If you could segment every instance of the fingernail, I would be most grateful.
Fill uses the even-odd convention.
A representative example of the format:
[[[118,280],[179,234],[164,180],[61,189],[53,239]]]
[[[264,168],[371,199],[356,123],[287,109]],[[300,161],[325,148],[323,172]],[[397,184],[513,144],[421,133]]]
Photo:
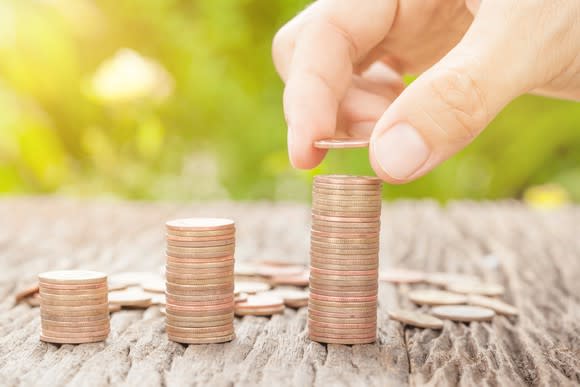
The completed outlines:
[[[293,168],[294,167],[295,169],[295,164],[293,160],[293,152],[292,152],[294,141],[294,135],[292,130],[289,126],[287,132],[287,140],[288,154],[289,160]]]
[[[409,177],[419,169],[426,161],[429,158],[430,152],[429,148],[417,130],[407,123],[399,123],[382,134],[373,144],[373,152],[378,163],[382,170],[391,177],[397,179],[405,179]]]

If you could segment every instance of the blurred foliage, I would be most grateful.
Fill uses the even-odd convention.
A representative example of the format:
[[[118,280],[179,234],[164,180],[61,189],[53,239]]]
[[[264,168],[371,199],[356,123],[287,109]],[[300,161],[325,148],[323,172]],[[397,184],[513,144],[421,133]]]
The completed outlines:
[[[308,3],[303,0],[277,2],[248,0],[179,1],[175,0],[1,0],[0,5],[0,193],[54,192],[79,195],[112,195],[141,199],[308,199],[311,176],[317,173],[372,173],[365,150],[331,152],[324,163],[312,172],[293,171],[287,160],[285,126],[281,109],[282,85],[271,64],[270,47],[274,32]],[[579,104],[525,96],[511,104],[472,145],[432,173],[414,183],[385,189],[386,197],[485,198],[520,197],[528,186],[551,183],[565,188],[573,200],[580,200],[580,111]]]

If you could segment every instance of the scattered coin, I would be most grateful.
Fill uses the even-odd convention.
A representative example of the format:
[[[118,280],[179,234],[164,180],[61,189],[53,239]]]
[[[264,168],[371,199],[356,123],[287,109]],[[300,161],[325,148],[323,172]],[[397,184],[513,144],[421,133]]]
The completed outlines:
[[[236,263],[235,270],[235,275],[238,276],[257,276],[259,275],[260,265],[252,263],[248,263],[244,262],[245,263]]]
[[[122,290],[132,286],[141,286],[145,283],[150,281],[154,281],[159,279],[159,275],[149,272],[122,272],[120,273],[115,273],[110,275],[108,279],[109,288],[112,290]]]
[[[295,276],[303,273],[306,269],[301,265],[284,266],[274,265],[263,265],[258,268],[258,275],[269,277]]]
[[[234,293],[237,294],[241,293],[254,294],[266,291],[272,287],[267,283],[263,282],[245,281],[236,281],[235,284]]]
[[[464,282],[476,282],[480,280],[476,276],[465,274],[456,273],[438,272],[433,273],[427,273],[425,280],[427,283],[435,286],[446,287],[451,283]]]
[[[424,273],[419,271],[410,270],[404,269],[392,268],[379,273],[379,280],[396,284],[413,284],[420,283],[424,282],[426,277]]]
[[[115,291],[109,293],[109,304],[115,304],[120,305],[124,307],[146,308],[151,305],[151,295],[144,292],[132,290],[128,290],[124,291]]]
[[[488,308],[494,310],[498,314],[509,316],[517,316],[518,312],[517,308],[502,301],[497,299],[484,296],[476,295],[472,294],[467,296],[467,300],[468,304],[481,307]]]
[[[164,281],[160,278],[153,280],[153,279],[143,282],[142,285],[143,290],[150,292],[159,293],[164,293],[165,291],[165,281]]]
[[[308,304],[309,291],[297,288],[287,288],[281,287],[273,290],[267,293],[279,297],[283,299],[286,306],[293,308],[299,308],[307,306]]]
[[[27,298],[26,297],[26,302],[29,306],[34,307],[39,307],[41,302],[41,297],[39,293],[35,293],[35,294]]]
[[[439,319],[430,315],[414,311],[402,310],[389,310],[388,314],[391,319],[395,320],[407,325],[411,325],[416,327],[430,329],[443,329],[443,322]]]
[[[421,305],[451,305],[464,304],[467,302],[467,298],[465,295],[453,293],[447,291],[427,289],[422,290],[414,290],[409,292],[408,296],[410,300],[416,304]]]
[[[498,296],[504,294],[504,287],[498,284],[492,283],[488,283],[468,281],[463,281],[461,282],[451,283],[447,285],[447,290],[458,293],[465,294],[475,294],[487,296]]]
[[[491,321],[495,315],[494,311],[490,309],[482,307],[465,305],[446,305],[444,306],[439,306],[432,308],[431,312],[434,316],[445,319],[462,322],[483,321]]]
[[[154,305],[165,305],[166,303],[166,296],[165,294],[161,294],[155,293],[156,294],[151,294],[151,304]]]
[[[122,308],[122,306],[117,304],[109,304],[109,313],[112,313],[120,311]]]
[[[52,271],[39,274],[39,294],[41,313],[41,340],[53,343],[65,343],[76,344],[100,341],[105,341],[110,331],[109,318],[109,304],[107,300],[107,277],[104,273],[80,270],[67,270],[63,271]]]
[[[293,275],[289,275],[275,276],[271,277],[269,283],[275,286],[297,286],[304,287],[308,286],[309,282],[309,278],[310,274],[308,270],[304,270],[299,274]]]
[[[248,297],[247,301],[240,302],[235,305],[235,314],[239,316],[249,315],[260,316],[269,316],[275,314],[283,313],[284,309],[284,301],[282,298],[270,295],[256,295]]]
[[[328,139],[318,140],[314,142],[314,147],[321,149],[337,149],[360,148],[369,147],[369,139],[357,138],[330,138]]]
[[[17,292],[14,297],[16,303],[19,303],[25,299],[32,296],[37,293],[39,292],[39,287],[38,283],[34,283],[34,284],[29,285],[22,289]]]

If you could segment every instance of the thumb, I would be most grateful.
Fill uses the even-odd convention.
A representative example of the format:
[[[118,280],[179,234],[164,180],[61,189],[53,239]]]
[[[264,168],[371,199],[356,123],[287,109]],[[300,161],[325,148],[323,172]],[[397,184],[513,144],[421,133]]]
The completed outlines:
[[[510,11],[507,6],[499,10],[497,1],[494,8],[485,9],[487,3],[483,2],[472,25],[460,43],[441,60],[412,83],[393,103],[378,121],[371,136],[370,162],[378,176],[390,183],[404,183],[418,178],[469,144],[510,101],[529,90],[529,71],[527,63],[534,63],[524,45],[517,42],[527,42],[512,32],[509,20]]]

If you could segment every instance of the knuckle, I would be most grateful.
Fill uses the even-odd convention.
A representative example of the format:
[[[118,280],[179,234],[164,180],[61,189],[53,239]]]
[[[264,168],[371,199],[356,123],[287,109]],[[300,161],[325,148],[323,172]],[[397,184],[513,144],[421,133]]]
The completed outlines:
[[[446,123],[441,123],[450,137],[460,140],[471,140],[484,128],[488,121],[489,117],[483,93],[476,80],[467,73],[457,69],[450,68],[439,71],[438,75],[430,84],[430,91],[439,105],[441,116],[445,118]]]
[[[272,42],[272,51],[275,58],[280,56],[280,52],[281,53],[287,50],[292,49],[294,39],[290,35],[287,28],[283,25],[274,36]]]

